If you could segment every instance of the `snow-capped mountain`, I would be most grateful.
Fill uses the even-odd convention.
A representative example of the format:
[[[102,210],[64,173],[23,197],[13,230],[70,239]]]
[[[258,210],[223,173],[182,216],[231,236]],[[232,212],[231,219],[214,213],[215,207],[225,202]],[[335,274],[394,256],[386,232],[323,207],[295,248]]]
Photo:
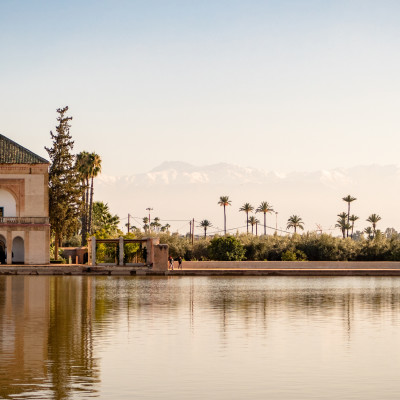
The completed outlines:
[[[237,211],[246,201],[257,207],[261,201],[269,201],[279,215],[268,215],[268,225],[275,227],[277,218],[279,228],[285,229],[287,218],[294,213],[300,215],[305,222],[307,230],[316,230],[316,224],[320,224],[326,229],[333,228],[336,222],[338,212],[347,211],[347,204],[342,201],[342,197],[350,194],[358,199],[351,204],[351,212],[360,217],[357,228],[362,229],[368,225],[365,220],[372,212],[382,216],[381,227],[400,227],[400,221],[397,204],[400,193],[400,168],[394,165],[384,166],[372,165],[311,172],[301,172],[281,173],[223,163],[205,166],[196,166],[186,163],[173,161],[163,163],[146,173],[116,177],[103,175],[96,179],[95,193],[96,199],[107,202],[113,212],[124,218],[129,213],[137,218],[133,224],[140,225],[139,218],[146,216],[146,207],[153,207],[153,216],[157,216],[181,232],[188,231],[189,224],[182,226],[193,217],[197,221],[204,219],[211,220],[216,230],[223,228],[223,211],[217,204],[220,196],[228,195],[233,204],[227,210],[227,224],[229,229],[245,226],[246,215]],[[261,221],[263,215],[257,214]]]

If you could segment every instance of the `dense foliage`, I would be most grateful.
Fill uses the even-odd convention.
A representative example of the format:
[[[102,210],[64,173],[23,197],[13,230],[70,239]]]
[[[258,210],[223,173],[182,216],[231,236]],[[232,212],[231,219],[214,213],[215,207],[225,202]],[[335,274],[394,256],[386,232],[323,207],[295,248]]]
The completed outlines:
[[[400,239],[399,235],[386,236],[378,231],[375,237],[361,237],[357,240],[336,237],[326,234],[308,233],[289,236],[270,235],[266,236],[255,236],[244,234],[233,236],[225,236],[210,238],[202,238],[195,240],[193,246],[189,238],[167,233],[158,235],[161,243],[169,244],[170,253],[174,258],[181,256],[186,260],[225,260],[272,261],[291,260],[301,261],[305,260],[316,261],[400,261]]]
[[[49,171],[49,213],[51,228],[55,238],[55,256],[56,260],[58,256],[58,247],[64,237],[72,235],[78,229],[81,206],[81,194],[79,176],[74,166],[75,162],[75,157],[72,153],[74,143],[69,131],[70,126],[69,122],[72,118],[65,115],[69,108],[57,109],[59,115],[57,119],[58,123],[56,129],[56,133],[50,132],[53,143],[52,147],[48,148],[46,147],[51,163]]]
[[[213,238],[210,242],[208,249],[210,258],[214,260],[229,261],[240,261],[245,259],[245,250],[242,244],[239,239],[233,236],[229,236],[217,237]]]

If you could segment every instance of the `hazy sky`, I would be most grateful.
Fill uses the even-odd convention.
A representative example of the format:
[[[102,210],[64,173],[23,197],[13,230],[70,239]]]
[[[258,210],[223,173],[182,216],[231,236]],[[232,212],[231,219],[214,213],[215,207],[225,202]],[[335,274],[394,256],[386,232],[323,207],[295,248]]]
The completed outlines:
[[[376,163],[385,164],[398,163],[399,135],[400,1],[337,0],[331,1],[192,0],[34,1],[0,0],[0,132],[43,156],[48,156],[42,147],[50,144],[49,131],[55,127],[56,108],[68,105],[73,119],[71,132],[75,140],[77,150],[97,151],[103,159],[103,170],[105,174],[122,175],[146,171],[166,160],[181,160],[200,165],[221,162],[285,171],[340,167]]]

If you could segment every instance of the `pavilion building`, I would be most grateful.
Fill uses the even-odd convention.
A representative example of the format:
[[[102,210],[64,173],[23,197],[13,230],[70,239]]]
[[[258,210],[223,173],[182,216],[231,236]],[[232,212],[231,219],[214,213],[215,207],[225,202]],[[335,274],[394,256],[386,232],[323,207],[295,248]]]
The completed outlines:
[[[49,264],[50,231],[49,218],[48,183],[48,176],[49,162],[20,145],[0,134],[0,264]]]

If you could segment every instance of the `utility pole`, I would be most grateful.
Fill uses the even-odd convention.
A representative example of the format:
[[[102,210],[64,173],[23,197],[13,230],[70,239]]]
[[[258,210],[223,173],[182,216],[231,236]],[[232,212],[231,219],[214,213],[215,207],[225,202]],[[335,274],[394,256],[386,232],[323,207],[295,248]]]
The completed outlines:
[[[191,220],[189,221],[190,227],[190,239],[192,235],[192,221]]]
[[[154,209],[149,207],[145,209],[148,210],[149,214],[149,223],[148,221],[149,227],[149,233],[151,233],[151,227],[150,225],[151,221],[151,217],[150,212]]]
[[[194,243],[194,219],[193,217],[192,224],[193,227],[192,232],[192,247]]]
[[[130,231],[130,215],[128,212],[128,219],[127,230],[129,234]]]
[[[277,235],[278,218],[278,212],[275,212],[276,216],[276,228],[275,231]]]

